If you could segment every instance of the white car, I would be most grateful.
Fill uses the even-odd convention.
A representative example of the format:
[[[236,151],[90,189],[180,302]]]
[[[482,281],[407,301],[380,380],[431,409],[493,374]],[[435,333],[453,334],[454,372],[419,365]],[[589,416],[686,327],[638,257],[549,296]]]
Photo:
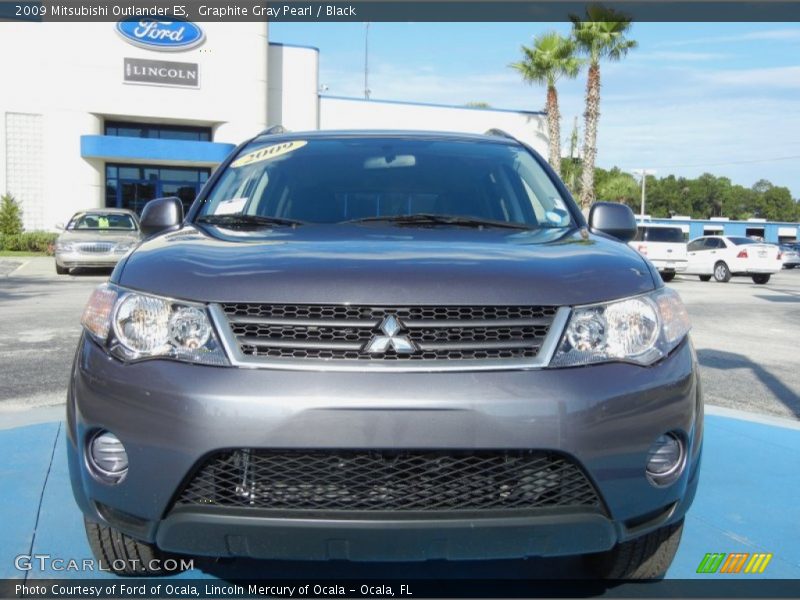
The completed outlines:
[[[709,281],[713,275],[716,281],[727,282],[734,276],[751,276],[755,284],[766,284],[770,279],[771,274],[779,272],[782,268],[781,250],[775,245],[761,242],[745,237],[721,236],[703,236],[688,243],[688,268],[686,273],[698,275],[701,281]]]
[[[675,278],[676,273],[684,272],[688,267],[687,252],[687,246],[684,240],[682,228],[666,225],[646,224],[640,223],[637,228],[637,236],[628,244],[650,261],[658,270],[664,282],[668,282]]]
[[[783,268],[790,269],[800,266],[800,244],[783,244],[780,247],[782,256]]]

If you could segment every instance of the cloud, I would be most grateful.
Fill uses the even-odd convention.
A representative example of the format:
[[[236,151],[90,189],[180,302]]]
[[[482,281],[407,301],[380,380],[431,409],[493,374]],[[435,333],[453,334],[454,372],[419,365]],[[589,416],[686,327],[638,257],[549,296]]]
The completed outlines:
[[[638,53],[631,55],[629,61],[649,61],[654,60],[661,61],[684,62],[698,62],[729,59],[731,55],[722,53],[704,52],[676,51],[657,51]]]
[[[661,42],[655,45],[655,47],[677,47],[693,45],[698,45],[760,41],[800,41],[800,28],[791,28],[789,29],[765,30],[746,32],[738,35],[712,36],[698,38]]]
[[[498,108],[516,108],[528,110],[540,110],[544,105],[545,99],[544,92],[532,92],[531,87],[524,84],[518,75],[510,69],[480,73],[460,74],[443,73],[430,66],[423,68],[410,68],[388,63],[379,63],[370,70],[369,83],[373,98],[461,105],[473,101],[485,101]],[[329,94],[359,97],[363,95],[363,72],[327,70],[324,76],[324,83],[329,86]]]
[[[706,72],[702,76],[709,84],[721,86],[738,86],[756,88],[752,91],[763,91],[767,88],[774,89],[787,89],[791,90],[800,89],[800,66],[788,66],[784,67],[777,67],[746,69],[719,70]]]

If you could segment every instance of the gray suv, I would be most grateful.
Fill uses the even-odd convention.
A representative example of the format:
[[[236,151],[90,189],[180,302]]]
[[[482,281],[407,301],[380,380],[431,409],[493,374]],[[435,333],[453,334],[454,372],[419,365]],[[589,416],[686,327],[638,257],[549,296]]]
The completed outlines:
[[[95,556],[122,575],[164,573],[164,555],[177,554],[313,560],[399,561],[585,555],[587,570],[603,578],[655,578],[663,576],[677,550],[684,518],[697,488],[702,442],[703,404],[686,310],[677,294],[664,286],[655,268],[625,244],[637,232],[633,214],[625,206],[598,202],[586,220],[557,176],[534,150],[496,130],[485,135],[396,132],[263,133],[240,146],[215,172],[185,217],[178,198],[150,201],[140,219],[145,240],[118,264],[108,282],[94,291],[87,305],[68,393],[69,460],[72,485]]]

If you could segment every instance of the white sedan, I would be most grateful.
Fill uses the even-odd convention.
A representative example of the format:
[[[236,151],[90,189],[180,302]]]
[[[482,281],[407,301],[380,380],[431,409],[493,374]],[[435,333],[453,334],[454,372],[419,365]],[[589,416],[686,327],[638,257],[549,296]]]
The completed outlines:
[[[776,245],[759,242],[746,237],[722,236],[705,236],[692,240],[688,245],[688,267],[684,274],[697,274],[702,281],[709,281],[713,275],[716,281],[727,282],[734,276],[751,276],[755,284],[766,284],[770,279],[771,274],[779,272],[782,268],[781,252]]]

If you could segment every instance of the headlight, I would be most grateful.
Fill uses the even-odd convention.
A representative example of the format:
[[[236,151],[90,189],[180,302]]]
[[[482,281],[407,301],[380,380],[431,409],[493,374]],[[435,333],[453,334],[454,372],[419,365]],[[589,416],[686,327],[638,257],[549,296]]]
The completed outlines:
[[[690,325],[687,312],[678,294],[670,288],[662,288],[652,293],[612,302],[574,308],[558,349],[550,364],[551,367],[563,367],[613,361],[630,362],[642,365],[650,365],[670,353],[683,339],[690,330]]]
[[[203,305],[133,292],[111,285],[104,284],[94,291],[85,309],[82,322],[87,331],[114,356],[126,361],[132,361],[151,358],[168,358],[189,362],[216,365],[229,365],[228,361],[215,335],[206,310]]]
[[[73,243],[65,242],[56,242],[55,246],[55,250],[59,252],[70,252],[74,250]]]
[[[119,253],[123,253],[128,251],[136,245],[136,242],[121,242],[116,244],[115,251]]]

